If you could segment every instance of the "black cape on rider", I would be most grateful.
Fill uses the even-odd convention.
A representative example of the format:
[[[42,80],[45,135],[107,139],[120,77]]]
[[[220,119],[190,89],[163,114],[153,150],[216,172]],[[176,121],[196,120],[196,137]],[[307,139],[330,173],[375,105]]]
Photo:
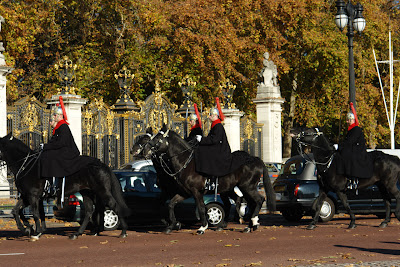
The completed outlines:
[[[207,176],[221,177],[233,172],[241,166],[244,162],[242,158],[237,157],[233,157],[224,128],[221,122],[224,118],[221,110],[219,106],[219,102],[217,97],[217,103],[218,109],[214,108],[211,111],[209,118],[212,122],[211,129],[208,136],[202,138],[197,149],[195,151],[195,159],[196,171]]]
[[[97,159],[85,156],[81,156],[78,148],[75,142],[67,122],[65,119],[66,117],[65,110],[57,106],[53,111],[55,117],[61,115],[61,116],[53,130],[53,135],[49,142],[43,146],[43,150],[40,159],[41,177],[65,177],[77,172],[87,164],[97,161]]]
[[[350,103],[353,112],[348,113],[347,115],[348,131],[344,140],[339,146],[339,152],[342,158],[342,162],[338,166],[338,174],[342,174],[349,178],[370,178],[373,173],[373,162],[366,150],[366,143],[362,128],[360,128],[355,110],[352,103]]]

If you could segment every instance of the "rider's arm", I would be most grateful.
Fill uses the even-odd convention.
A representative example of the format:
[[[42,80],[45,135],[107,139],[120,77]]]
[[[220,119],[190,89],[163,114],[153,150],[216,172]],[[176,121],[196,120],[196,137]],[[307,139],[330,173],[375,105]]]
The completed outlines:
[[[199,144],[202,145],[214,145],[219,144],[222,142],[223,138],[223,132],[224,130],[222,124],[218,124],[214,126],[214,127],[210,132],[208,136],[202,138]]]

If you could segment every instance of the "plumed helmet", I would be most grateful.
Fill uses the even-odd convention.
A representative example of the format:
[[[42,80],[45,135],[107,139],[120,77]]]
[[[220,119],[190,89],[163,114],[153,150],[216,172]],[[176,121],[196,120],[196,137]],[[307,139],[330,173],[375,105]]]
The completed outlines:
[[[191,113],[193,114],[190,114],[189,119],[192,121],[196,121],[198,119],[196,114],[195,113]]]
[[[355,121],[355,117],[353,113],[352,112],[348,112],[350,113],[347,113],[346,118],[349,120],[353,120],[354,119]]]
[[[210,115],[215,115],[219,116],[219,110],[216,108],[211,108],[210,113]]]
[[[53,114],[62,115],[63,115],[63,112],[61,107],[57,105],[53,107],[52,112]]]

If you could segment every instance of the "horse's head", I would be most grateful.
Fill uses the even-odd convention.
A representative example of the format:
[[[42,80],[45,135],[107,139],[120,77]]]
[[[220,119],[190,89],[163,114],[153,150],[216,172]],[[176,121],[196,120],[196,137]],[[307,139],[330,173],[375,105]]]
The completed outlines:
[[[143,151],[143,156],[146,158],[152,157],[150,156],[157,153],[165,153],[168,149],[168,144],[169,146],[168,139],[170,131],[170,130],[165,127],[164,127],[144,146]]]
[[[134,144],[130,152],[132,154],[135,156],[137,156],[143,153],[144,146],[145,147],[148,143],[148,142],[152,140],[153,132],[151,127],[146,130],[146,134],[138,136],[136,139]]]
[[[291,137],[295,138],[297,142],[301,142],[309,145],[314,144],[317,140],[318,137],[323,135],[323,132],[318,128],[307,128],[301,127],[303,128],[292,128],[290,131],[290,133]]]
[[[27,146],[20,140],[14,137],[13,137],[11,133],[10,133],[5,136],[1,138],[0,139],[0,160],[8,161],[9,160],[16,160],[20,159],[28,154],[30,150],[28,146]]]

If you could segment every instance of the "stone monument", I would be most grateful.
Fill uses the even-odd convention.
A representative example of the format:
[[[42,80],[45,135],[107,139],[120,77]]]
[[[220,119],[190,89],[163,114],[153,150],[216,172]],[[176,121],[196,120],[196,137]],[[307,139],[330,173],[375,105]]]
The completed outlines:
[[[3,42],[0,42],[0,137],[4,137],[7,133],[7,114],[6,91],[6,80],[7,82],[6,75],[12,72],[12,68],[7,66],[4,55],[1,53],[5,50],[3,46]],[[7,180],[7,171],[5,167],[0,170],[0,197],[9,197],[10,194],[9,189],[9,184]],[[4,18],[0,15],[0,33],[1,31],[1,24],[4,23]]]
[[[263,124],[263,129],[262,158],[264,162],[275,162],[282,163],[282,145],[281,122],[281,117],[282,105],[285,100],[281,97],[280,90],[277,79],[277,67],[273,61],[269,60],[269,52],[264,52],[263,68],[259,75],[259,81],[257,89],[257,97],[252,101],[256,104],[257,116],[257,122]]]

